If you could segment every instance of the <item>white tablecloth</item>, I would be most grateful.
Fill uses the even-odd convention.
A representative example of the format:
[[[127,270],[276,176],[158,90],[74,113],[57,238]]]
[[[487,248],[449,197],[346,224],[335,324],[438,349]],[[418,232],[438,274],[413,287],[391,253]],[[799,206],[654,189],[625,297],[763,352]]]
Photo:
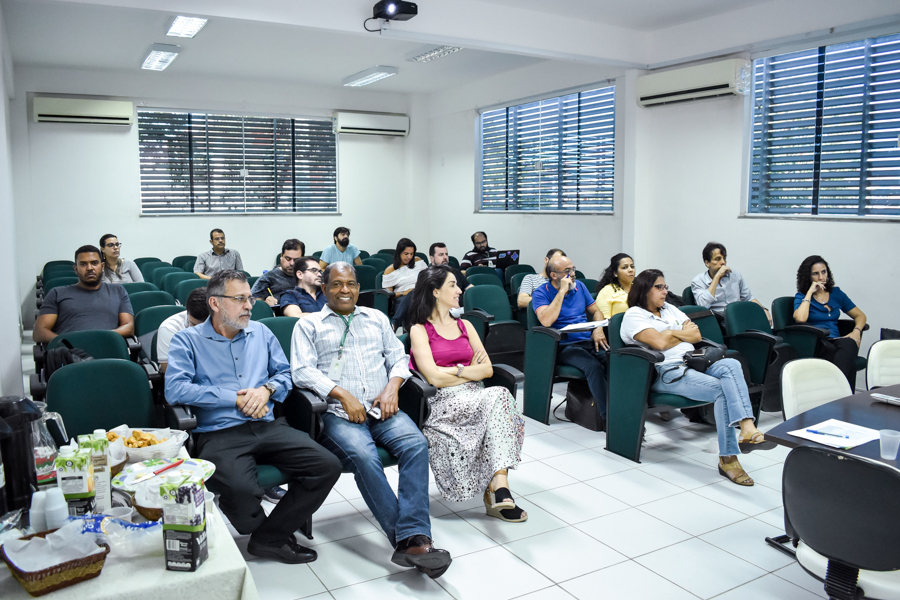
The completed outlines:
[[[143,600],[170,600],[183,597],[194,597],[251,600],[258,600],[259,596],[250,571],[217,509],[210,532],[215,536],[215,546],[210,549],[209,559],[194,573],[166,571],[162,550],[157,554],[145,557],[116,559],[112,551],[107,557],[106,562],[99,577],[75,585],[52,593],[46,597],[56,600],[120,600],[125,597]],[[13,577],[7,566],[0,559],[0,598],[7,600],[30,598],[26,591]]]

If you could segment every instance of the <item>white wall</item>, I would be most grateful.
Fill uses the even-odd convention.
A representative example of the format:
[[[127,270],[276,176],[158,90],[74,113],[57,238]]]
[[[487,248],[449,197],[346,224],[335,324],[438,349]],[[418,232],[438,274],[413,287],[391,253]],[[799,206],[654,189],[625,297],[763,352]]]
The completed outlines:
[[[620,251],[622,240],[622,189],[625,184],[622,175],[622,146],[617,147],[616,210],[615,215],[492,213],[475,213],[477,169],[478,160],[476,145],[479,108],[505,103],[513,103],[540,95],[548,96],[577,87],[603,87],[623,73],[621,69],[586,66],[573,63],[544,62],[432,96],[428,121],[430,178],[427,197],[431,208],[430,229],[433,240],[447,243],[451,254],[460,257],[473,246],[469,235],[481,229],[488,234],[490,244],[499,249],[521,249],[521,262],[541,268],[547,249],[562,247],[578,268],[591,278],[597,278],[611,255]],[[623,96],[617,93],[617,104]]]
[[[333,90],[252,82],[180,80],[176,78],[147,78],[145,74],[108,74],[41,69],[17,69],[16,74],[17,97],[12,104],[12,126],[14,138],[17,221],[16,242],[21,251],[19,289],[27,325],[33,318],[33,277],[46,261],[69,257],[83,243],[97,244],[101,235],[114,232],[124,244],[123,257],[157,256],[167,261],[181,254],[195,254],[209,249],[209,230],[217,226],[226,232],[228,246],[240,250],[246,270],[257,274],[270,267],[284,240],[293,236],[305,241],[309,254],[330,244],[335,226],[349,226],[354,244],[371,252],[394,245],[398,238],[408,234],[417,213],[410,210],[410,178],[407,174],[410,144],[420,148],[426,138],[424,127],[415,127],[410,138],[342,136],[339,141],[339,190],[341,215],[277,216],[256,215],[141,217],[137,126],[128,128],[29,122],[27,93],[46,92],[101,95],[128,98],[150,107],[175,107],[300,116],[329,116],[335,108],[408,113],[407,96],[354,90]]]
[[[637,270],[653,267],[664,271],[669,284],[678,294],[704,267],[700,253],[707,241],[719,241],[728,248],[728,263],[745,277],[758,299],[767,307],[775,297],[794,295],[796,271],[803,258],[818,253],[830,263],[837,283],[867,315],[872,329],[864,337],[861,354],[879,337],[879,328],[900,326],[893,303],[900,294],[900,222],[817,221],[793,219],[739,218],[740,208],[746,203],[742,169],[745,147],[743,98],[731,98],[645,108],[632,107],[636,129],[635,190],[636,226],[634,232]]]

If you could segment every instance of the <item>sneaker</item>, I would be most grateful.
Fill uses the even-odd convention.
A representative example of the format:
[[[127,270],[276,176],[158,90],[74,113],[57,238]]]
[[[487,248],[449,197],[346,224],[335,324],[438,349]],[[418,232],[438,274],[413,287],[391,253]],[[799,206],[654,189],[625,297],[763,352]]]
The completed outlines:
[[[271,503],[276,504],[285,496],[287,492],[282,488],[278,486],[276,486],[265,489],[263,499]]]

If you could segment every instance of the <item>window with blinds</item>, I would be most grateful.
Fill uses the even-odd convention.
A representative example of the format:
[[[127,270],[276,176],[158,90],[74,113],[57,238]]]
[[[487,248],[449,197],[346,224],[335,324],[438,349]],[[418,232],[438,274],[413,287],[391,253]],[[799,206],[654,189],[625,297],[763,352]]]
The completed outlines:
[[[602,88],[485,112],[481,116],[481,211],[574,211],[613,213],[615,145],[615,86]]]
[[[335,137],[330,120],[279,118],[152,110],[142,110],[138,113],[142,214],[224,213],[337,212],[337,158]]]
[[[900,35],[891,35],[754,60],[753,120],[748,213],[851,216],[900,216]]]

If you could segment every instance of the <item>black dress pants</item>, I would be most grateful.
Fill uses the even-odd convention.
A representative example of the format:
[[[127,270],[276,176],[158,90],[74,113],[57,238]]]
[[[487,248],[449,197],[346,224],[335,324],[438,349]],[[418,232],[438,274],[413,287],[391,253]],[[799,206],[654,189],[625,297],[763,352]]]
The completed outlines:
[[[831,362],[842,371],[850,384],[851,390],[855,393],[856,374],[857,374],[855,361],[858,355],[859,348],[853,339],[841,337],[842,338],[830,338],[822,340],[817,347],[816,358],[820,358]]]
[[[253,534],[256,542],[274,545],[291,537],[321,505],[340,476],[342,469],[341,463],[333,454],[311,439],[308,434],[291,427],[283,417],[267,422],[253,421],[222,430],[198,434],[196,438],[197,456],[216,464],[216,471],[207,483],[209,489],[220,496],[219,505],[239,534]],[[260,504],[264,491],[258,484],[257,463],[275,466],[292,477],[292,482],[287,493],[267,518]]]

